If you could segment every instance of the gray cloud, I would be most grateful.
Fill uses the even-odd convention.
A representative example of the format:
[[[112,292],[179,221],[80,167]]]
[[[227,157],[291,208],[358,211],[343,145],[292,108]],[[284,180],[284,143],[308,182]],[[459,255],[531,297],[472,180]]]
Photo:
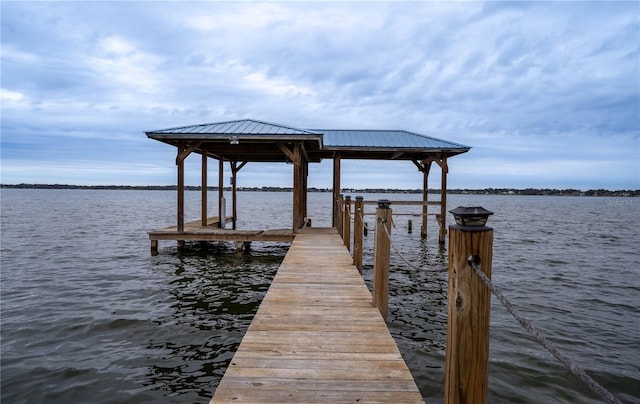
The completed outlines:
[[[493,186],[488,180],[516,187],[528,186],[532,181],[588,187],[640,187],[640,16],[635,2],[495,2],[309,3],[59,2],[31,3],[3,2],[2,25],[2,160],[3,182],[22,182],[20,171],[10,166],[26,167],[30,152],[73,159],[99,147],[93,164],[109,168],[114,160],[131,167],[146,152],[144,164],[168,166],[173,152],[146,139],[141,131],[166,127],[248,117],[303,127],[392,128],[407,129],[475,146],[469,154],[456,158],[452,166],[461,165],[460,186]],[[161,169],[147,177],[150,183],[174,182],[173,176]],[[557,167],[554,178],[531,171],[542,159],[548,167]],[[501,175],[504,169],[531,174],[516,177]],[[616,175],[597,176],[603,165]],[[329,174],[316,181],[330,186]],[[289,182],[286,172],[280,181]],[[488,167],[477,170],[480,162]]]

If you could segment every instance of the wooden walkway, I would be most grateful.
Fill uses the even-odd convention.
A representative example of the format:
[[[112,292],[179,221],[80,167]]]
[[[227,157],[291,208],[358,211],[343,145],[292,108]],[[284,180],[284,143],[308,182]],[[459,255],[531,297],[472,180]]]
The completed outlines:
[[[352,262],[351,258],[335,228],[306,228],[297,234],[271,285],[257,313],[213,396],[211,403],[267,402],[328,403],[359,402],[424,403],[420,393],[378,309],[372,306],[372,296]]]

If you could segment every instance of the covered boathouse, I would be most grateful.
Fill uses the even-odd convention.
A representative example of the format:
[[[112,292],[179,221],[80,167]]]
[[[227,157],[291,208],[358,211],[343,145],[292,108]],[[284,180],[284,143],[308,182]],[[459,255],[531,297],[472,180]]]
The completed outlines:
[[[333,159],[333,226],[338,227],[338,201],[340,197],[340,168],[342,159],[385,160],[402,160],[413,163],[423,175],[422,207],[423,211],[422,236],[426,237],[426,217],[428,205],[439,205],[439,242],[444,243],[446,232],[446,203],[448,159],[469,150],[468,146],[403,130],[380,130],[300,129],[284,125],[246,119],[223,122],[179,127],[145,132],[147,137],[177,147],[177,221],[176,226],[150,232],[151,252],[157,254],[158,240],[176,240],[180,248],[185,241],[233,241],[237,242],[266,241],[291,242],[298,230],[305,225],[307,218],[307,180],[309,163],[317,163],[325,159]],[[238,172],[247,164],[253,162],[278,162],[291,164],[293,168],[293,207],[292,227],[287,229],[265,230],[237,230],[236,188]],[[201,220],[185,223],[184,207],[185,175],[185,159],[194,152],[201,157],[202,181],[202,197]],[[218,216],[210,217],[207,211],[208,164],[209,157],[218,161]],[[428,176],[433,162],[441,168],[441,193],[439,201],[428,201]],[[223,171],[225,162],[230,165],[232,190],[232,212],[225,212]],[[231,229],[226,228],[231,221]]]

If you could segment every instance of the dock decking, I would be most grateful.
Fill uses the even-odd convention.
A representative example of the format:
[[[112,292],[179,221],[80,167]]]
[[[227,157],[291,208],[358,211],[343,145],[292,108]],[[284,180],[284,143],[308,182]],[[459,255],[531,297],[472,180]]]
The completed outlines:
[[[372,297],[335,228],[305,228],[297,234],[250,326],[213,396],[211,403],[238,402],[312,402],[316,403],[365,402],[422,403],[423,399],[378,309],[372,306]]]
[[[189,222],[184,224],[184,231],[178,232],[177,226],[173,226],[162,229],[149,232],[148,235],[151,242],[151,249],[152,253],[157,253],[158,241],[163,240],[186,241],[226,241],[245,242],[260,241],[283,242],[292,242],[294,238],[294,233],[292,229],[249,230],[235,230],[219,228],[218,225],[219,221],[218,217],[211,217],[207,219],[207,226],[202,226],[200,220]]]

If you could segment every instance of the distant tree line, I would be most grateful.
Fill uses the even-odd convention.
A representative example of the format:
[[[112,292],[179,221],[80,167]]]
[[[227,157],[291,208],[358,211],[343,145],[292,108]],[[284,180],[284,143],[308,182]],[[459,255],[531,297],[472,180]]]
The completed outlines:
[[[640,197],[640,190],[614,190],[596,189],[584,191],[576,189],[549,189],[527,188],[523,189],[507,188],[487,188],[483,189],[448,189],[447,194],[492,195],[543,195],[566,196],[607,196]],[[0,184],[0,188],[21,189],[82,189],[105,190],[148,190],[171,191],[177,190],[177,185],[168,185],[160,186],[156,185],[142,186],[120,185],[80,185],[58,184]],[[340,191],[344,193],[393,193],[422,194],[422,189],[353,188],[352,188],[345,188]],[[262,187],[238,187],[237,190],[241,192],[292,192],[292,187],[278,187],[264,186]],[[331,188],[323,188],[309,187],[308,192],[332,192]],[[186,191],[201,191],[201,186],[185,186]],[[440,189],[429,189],[428,193],[440,194]],[[217,191],[219,187],[207,187],[211,191]],[[224,191],[230,191],[232,187],[224,187]]]

